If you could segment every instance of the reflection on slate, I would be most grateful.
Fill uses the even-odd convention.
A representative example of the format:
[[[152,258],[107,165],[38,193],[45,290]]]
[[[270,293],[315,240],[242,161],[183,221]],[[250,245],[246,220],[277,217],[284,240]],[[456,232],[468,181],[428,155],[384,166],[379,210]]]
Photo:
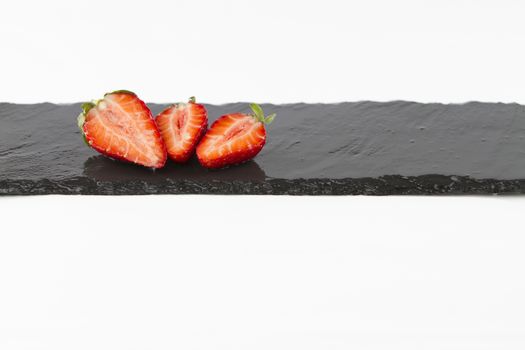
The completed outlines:
[[[375,195],[398,194],[479,193],[523,193],[525,188],[525,107],[517,104],[484,103],[450,104],[424,104],[400,101],[383,103],[365,102],[330,104],[306,104],[262,105],[267,114],[278,113],[275,122],[268,127],[268,143],[255,160],[227,169],[211,171],[201,168],[194,157],[187,165],[178,165],[168,161],[166,168],[155,171],[108,159],[85,146],[76,125],[76,117],[80,111],[80,104],[60,105],[47,103],[26,105],[0,103],[0,195],[49,194],[145,194],[168,193],[267,194],[317,195],[322,194],[366,194]],[[207,106],[211,123],[222,114],[234,111],[248,112],[247,103]],[[154,115],[167,105],[149,104]]]
[[[196,182],[219,181],[250,181],[261,182],[267,178],[264,173],[254,160],[236,166],[220,170],[206,170],[201,167],[194,156],[188,163],[184,165],[168,162],[164,168],[155,170],[137,166],[132,164],[116,161],[101,155],[97,155],[89,158],[84,164],[84,175],[89,178],[98,181],[120,182],[135,181],[145,181],[153,183],[161,183],[168,177],[174,181],[182,181],[190,179]]]

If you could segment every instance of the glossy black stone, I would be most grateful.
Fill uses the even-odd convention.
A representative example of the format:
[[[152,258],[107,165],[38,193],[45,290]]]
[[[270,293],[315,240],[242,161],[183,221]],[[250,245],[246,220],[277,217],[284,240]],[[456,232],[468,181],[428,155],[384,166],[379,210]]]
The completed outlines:
[[[80,104],[60,105],[47,103],[27,105],[0,103],[0,195],[59,194],[143,194],[172,193],[334,195],[356,194],[377,195],[401,194],[525,193],[525,106],[514,104],[471,103],[461,104],[424,104],[400,101],[383,103],[365,102],[330,104],[308,104],[262,105],[266,113],[277,113],[277,118],[268,128],[267,145],[255,160],[230,168],[212,171],[201,168],[195,158],[186,165],[177,165],[168,161],[166,168],[155,171],[105,158],[84,144],[76,124],[76,118],[80,111]],[[211,122],[223,114],[236,111],[249,112],[246,102],[222,105],[206,105]],[[166,105],[148,104],[155,115]]]

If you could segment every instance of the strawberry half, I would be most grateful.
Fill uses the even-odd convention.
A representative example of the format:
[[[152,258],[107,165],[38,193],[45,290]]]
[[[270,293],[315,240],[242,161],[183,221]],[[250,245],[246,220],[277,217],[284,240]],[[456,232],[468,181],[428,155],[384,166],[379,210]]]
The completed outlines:
[[[265,126],[273,121],[275,114],[265,117],[262,108],[256,104],[249,104],[254,114],[235,113],[222,116],[214,122],[197,147],[197,156],[199,161],[204,167],[211,168],[220,168],[244,162],[253,158],[260,152],[264,145],[266,140],[266,133]]]
[[[179,103],[171,105],[159,114],[156,118],[156,122],[162,137],[165,143],[169,157],[176,162],[183,163],[187,161],[194,152],[197,144],[206,130],[208,121],[207,118],[207,111],[203,105],[195,103],[195,98],[191,97],[188,103]]]
[[[131,162],[152,168],[160,168],[164,166],[167,156],[165,147],[150,110],[134,93],[124,90],[120,90],[105,94],[103,99],[81,105],[83,111],[78,118],[78,124],[88,145],[104,155],[117,159]]]

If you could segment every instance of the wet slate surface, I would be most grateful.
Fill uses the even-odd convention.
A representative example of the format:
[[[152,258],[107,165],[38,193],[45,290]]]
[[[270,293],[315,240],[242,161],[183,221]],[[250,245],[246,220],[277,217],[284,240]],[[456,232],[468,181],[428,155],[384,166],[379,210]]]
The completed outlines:
[[[195,159],[183,166],[169,162],[164,169],[155,171],[107,159],[85,146],[75,124],[81,104],[59,105],[47,103],[27,105],[0,103],[0,195],[59,194],[136,194],[179,193],[333,195],[356,194],[378,195],[399,194],[525,193],[525,107],[517,104],[493,104],[472,102],[464,104],[423,104],[399,101],[385,103],[365,102],[330,104],[307,104],[263,105],[266,113],[276,112],[278,116],[269,129],[268,144],[255,160],[235,167],[211,172],[200,167]],[[245,103],[207,106],[211,122],[224,113],[234,111],[248,111]],[[166,105],[148,104],[155,115]]]

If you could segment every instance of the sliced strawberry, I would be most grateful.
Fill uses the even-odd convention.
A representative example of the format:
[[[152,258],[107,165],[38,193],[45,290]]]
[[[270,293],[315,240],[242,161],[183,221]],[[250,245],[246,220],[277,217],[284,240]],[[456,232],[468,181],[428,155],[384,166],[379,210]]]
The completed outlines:
[[[120,90],[105,94],[103,99],[82,105],[83,112],[78,116],[78,123],[87,144],[99,152],[107,156],[153,168],[160,168],[164,166],[167,156],[165,147],[150,110],[134,93],[124,90]]]
[[[156,122],[167,149],[168,155],[173,161],[182,163],[187,161],[194,152],[197,144],[200,139],[205,132],[207,127],[207,111],[203,105],[195,103],[195,98],[191,97],[188,103],[178,103],[170,106],[160,113],[156,118]]]
[[[254,114],[235,113],[222,116],[216,121],[212,125],[201,141],[197,148],[197,156],[200,164],[208,168],[220,168],[244,162],[253,158],[260,152],[264,145],[266,140],[266,135],[265,124],[269,124],[273,121],[275,114],[265,117],[261,107],[255,104],[250,104]]]

